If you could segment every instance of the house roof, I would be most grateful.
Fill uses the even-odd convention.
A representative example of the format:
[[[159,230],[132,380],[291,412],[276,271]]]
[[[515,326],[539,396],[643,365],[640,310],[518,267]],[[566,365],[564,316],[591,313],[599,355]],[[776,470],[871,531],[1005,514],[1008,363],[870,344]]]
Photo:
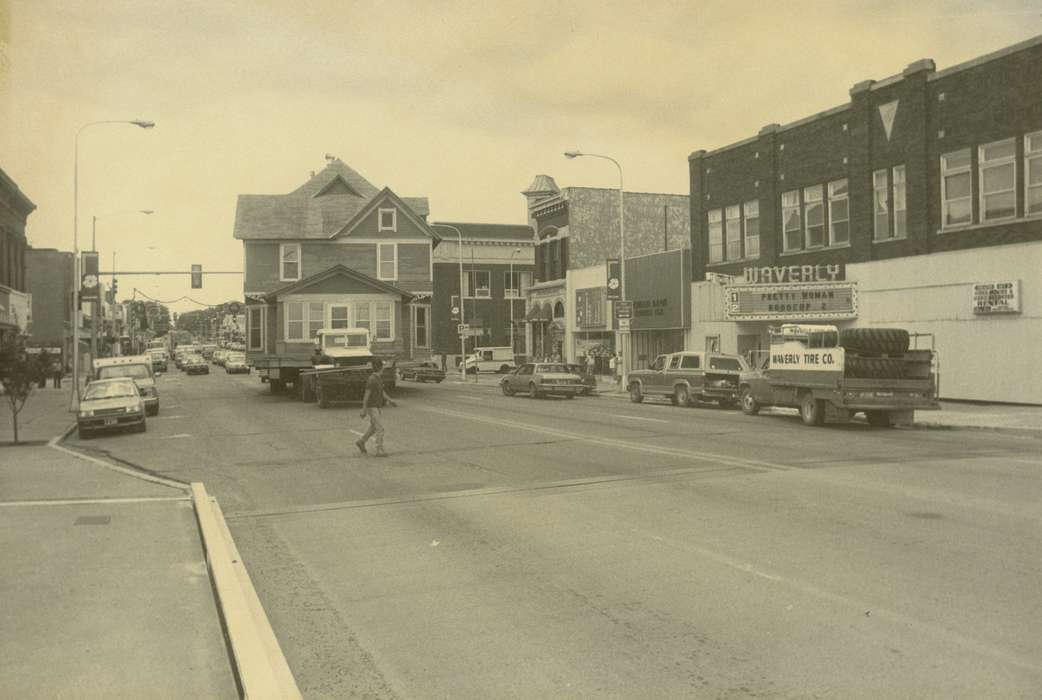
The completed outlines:
[[[301,291],[312,285],[338,275],[344,276],[353,279],[382,292],[401,296],[404,302],[414,297],[411,293],[387,282],[379,280],[352,269],[342,264],[337,264],[313,275],[262,295],[256,295],[272,303],[279,297]]]
[[[449,226],[459,229],[464,240],[521,241],[532,242],[534,238],[534,229],[527,225],[445,222],[433,222],[429,225],[433,228],[443,227],[441,238],[450,241],[458,236]]]
[[[315,239],[328,238],[353,220],[371,200],[382,192],[354,170],[338,159],[334,159],[321,171],[291,193],[278,195],[241,194],[238,198],[233,238],[242,240],[253,239]],[[419,218],[429,215],[428,199],[424,197],[406,197],[399,200]]]
[[[403,211],[404,215],[412,220],[419,229],[434,239],[435,245],[440,241],[440,237],[435,233],[424,219],[416,215],[402,198],[398,197],[393,191],[386,187],[369,199],[367,203],[345,224],[332,232],[329,238],[334,238],[344,235],[348,235],[376,208],[389,200]]]

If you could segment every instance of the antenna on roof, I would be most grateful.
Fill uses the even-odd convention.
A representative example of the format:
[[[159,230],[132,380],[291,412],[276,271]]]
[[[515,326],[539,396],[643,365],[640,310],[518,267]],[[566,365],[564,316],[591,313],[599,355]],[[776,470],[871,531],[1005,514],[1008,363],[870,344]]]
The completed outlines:
[[[331,163],[335,161],[339,159],[335,156],[331,154],[327,153],[324,157],[327,162]]]

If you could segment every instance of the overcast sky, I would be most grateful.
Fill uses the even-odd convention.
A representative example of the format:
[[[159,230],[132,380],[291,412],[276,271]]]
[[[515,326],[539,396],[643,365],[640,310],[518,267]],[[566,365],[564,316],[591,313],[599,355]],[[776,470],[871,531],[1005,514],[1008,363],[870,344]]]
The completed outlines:
[[[324,154],[337,155],[374,183],[406,196],[429,196],[433,220],[525,223],[523,190],[537,173],[551,174],[561,186],[617,186],[613,165],[593,159],[566,161],[560,153],[573,148],[613,155],[624,165],[627,190],[688,193],[687,155],[753,136],[765,123],[785,123],[846,102],[849,88],[860,80],[885,78],[919,58],[933,58],[940,69],[1042,34],[1042,6],[1035,0],[995,2],[542,2],[353,2],[349,0],[0,0],[0,165],[39,207],[29,218],[28,236],[33,246],[72,249],[74,137],[79,126],[95,120],[144,118],[158,123],[151,131],[118,124],[85,130],[80,145],[80,248],[90,248],[91,217],[97,214],[97,246],[107,270],[115,250],[118,269],[167,269],[242,270],[242,245],[232,238],[237,193],[288,193],[325,165]],[[120,282],[121,298],[135,287],[162,301],[190,295],[209,304],[242,297],[241,277],[206,278],[203,290],[190,290],[186,278],[127,277]],[[111,214],[134,209],[155,209],[155,215]],[[183,301],[174,310],[199,308]]]

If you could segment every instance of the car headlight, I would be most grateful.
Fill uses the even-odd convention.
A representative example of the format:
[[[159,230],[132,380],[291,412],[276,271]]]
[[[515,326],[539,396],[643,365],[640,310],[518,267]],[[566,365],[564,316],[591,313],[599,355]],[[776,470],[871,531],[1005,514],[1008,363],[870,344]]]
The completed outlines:
[[[124,408],[125,412],[126,413],[134,413],[137,409],[133,406],[128,406]]]
[[[93,410],[81,410],[79,413],[80,417],[91,417],[95,414]]]

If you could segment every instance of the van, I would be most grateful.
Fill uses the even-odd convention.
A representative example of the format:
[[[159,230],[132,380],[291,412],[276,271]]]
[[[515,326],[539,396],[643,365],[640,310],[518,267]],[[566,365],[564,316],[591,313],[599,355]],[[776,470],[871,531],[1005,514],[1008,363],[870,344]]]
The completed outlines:
[[[146,410],[146,415],[154,416],[159,414],[159,396],[154,377],[152,359],[149,354],[96,359],[93,363],[91,380],[127,377],[134,379],[139,388]]]
[[[474,349],[473,353],[467,356],[465,362],[465,368],[468,373],[487,372],[496,372],[505,373],[515,368],[515,359],[512,346],[499,346],[497,347],[478,347]]]

